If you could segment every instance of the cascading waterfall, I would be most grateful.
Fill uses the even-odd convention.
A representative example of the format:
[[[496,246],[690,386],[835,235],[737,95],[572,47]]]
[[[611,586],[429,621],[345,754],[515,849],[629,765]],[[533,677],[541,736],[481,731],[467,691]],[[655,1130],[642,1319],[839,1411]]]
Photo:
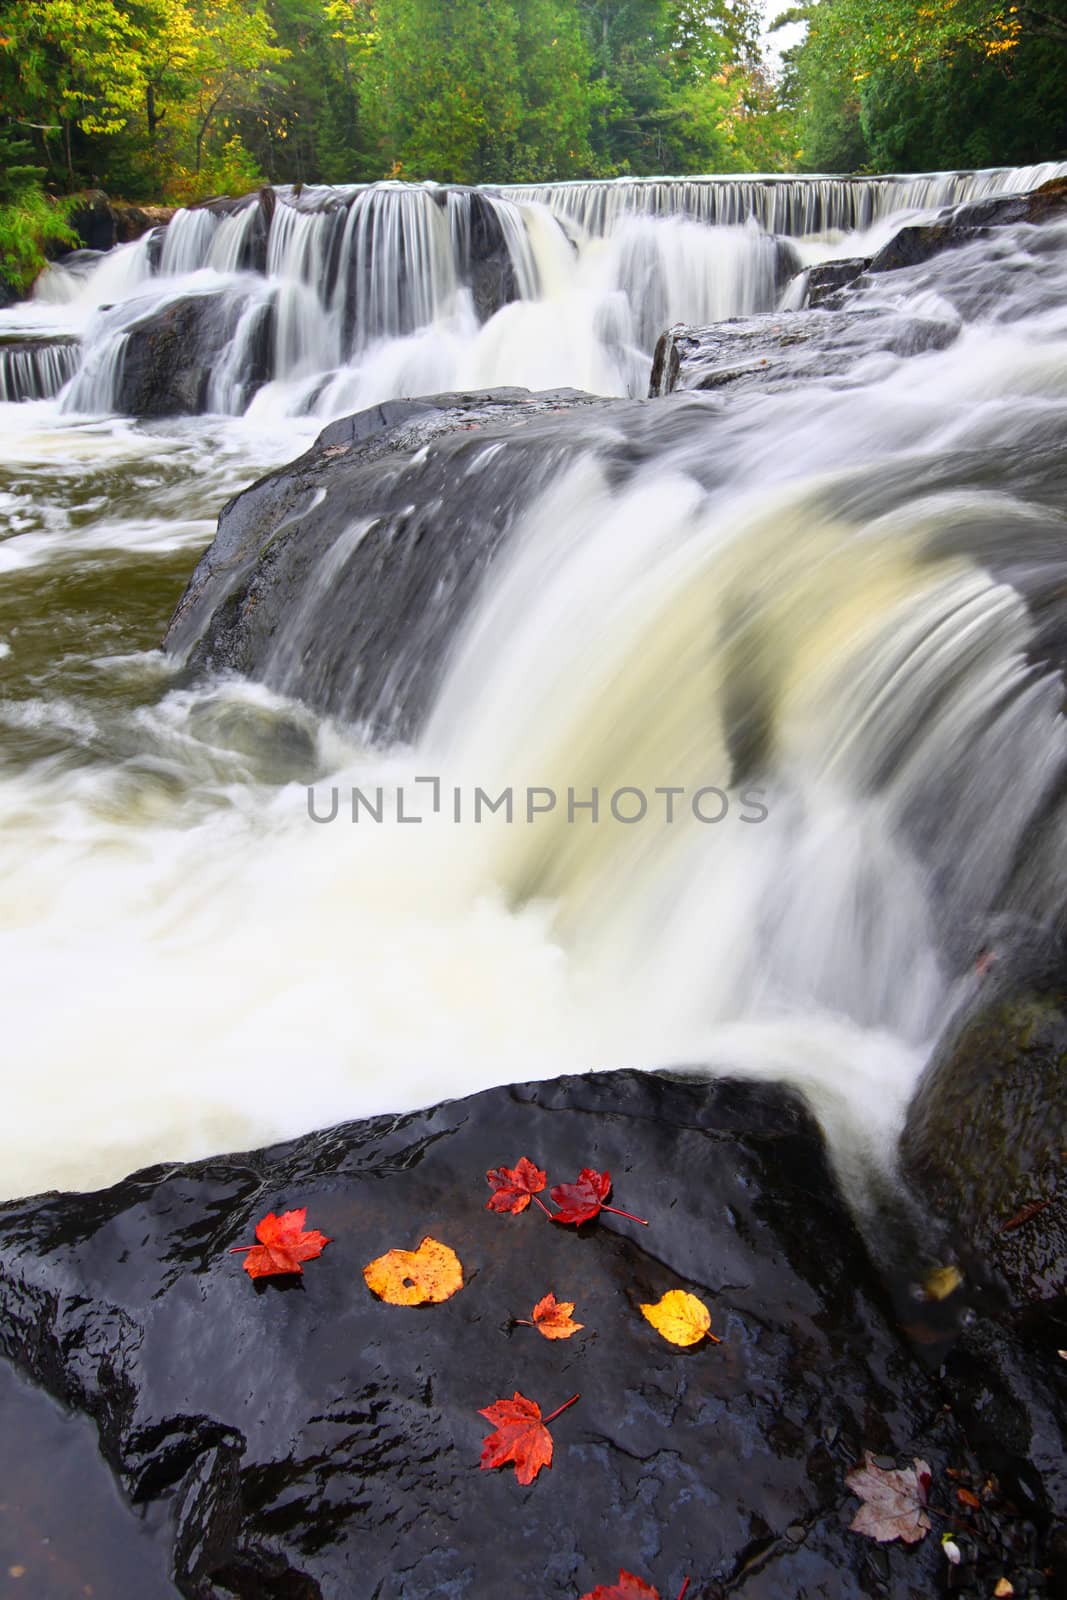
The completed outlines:
[[[0,403],[53,398],[71,380],[78,363],[78,350],[74,340],[0,342]]]
[[[884,180],[703,180],[480,191],[384,186],[296,192],[178,219],[176,231],[51,270],[31,304],[0,316],[4,334],[80,340],[79,370],[59,397],[3,406],[0,566],[0,962],[8,979],[5,1032],[22,1066],[9,1088],[5,1191],[104,1183],[146,1161],[187,1158],[523,1078],[629,1064],[784,1076],[806,1088],[844,1148],[886,1162],[907,1096],[966,979],[974,931],[1005,909],[1055,921],[1067,899],[1063,453],[1067,435],[1067,243],[1062,222],[1006,229],[861,291],[848,381],[641,402],[652,339],[675,317],[704,322],[775,307],[799,255],[860,253],[870,238],[812,241],[812,231],[891,226],[895,212],[1038,184],[1063,168]],[[274,628],[260,683],[191,667],[155,649],[168,615],[229,496],[309,446],[326,418],[399,394],[513,382],[598,388],[616,403],[540,418],[529,435],[487,425],[381,462],[392,508],[376,519],[354,503]],[[412,519],[421,519],[413,594],[451,617],[450,530],[480,524],[501,537],[439,659],[418,638],[383,643],[383,697],[417,675],[429,709],[413,731],[387,738],[344,712],[366,662],[339,655],[337,695],[316,700],[307,687],[359,607],[373,609]],[[139,324],[193,297],[222,308],[205,415],[135,422],[107,413]],[[384,821],[309,820],[309,781],[327,809],[330,790],[386,794]],[[509,788],[558,796],[537,819],[471,816],[470,795]],[[946,335],[921,356],[889,353],[879,333],[891,312],[937,322]],[[330,468],[319,492],[291,501],[285,516],[314,530]],[[384,554],[354,590],[346,576],[374,536]],[[648,816],[623,821],[611,798],[647,794]],[[701,787],[723,796],[720,821],[693,812]],[[299,1105],[263,1091],[299,1070]],[[446,799],[437,811],[415,777],[432,773]]]
[[[584,387],[603,394],[644,394],[654,340],[674,321],[704,322],[774,308],[791,273],[804,262],[833,253],[843,232],[887,228],[890,219],[949,204],[1037,186],[1067,170],[1066,164],[879,179],[718,178],[621,180],[474,190],[396,184],[278,189],[269,198],[178,213],[166,228],[110,253],[96,266],[54,267],[41,278],[37,300],[54,308],[55,328],[83,341],[82,363],[64,399],[69,411],[96,414],[123,409],[122,376],[128,332],[188,294],[231,310],[215,317],[198,356],[210,376],[203,404],[233,414],[334,416],[393,396],[508,383]],[[27,379],[24,390],[6,389],[10,398],[38,398],[40,387]]]
[[[1037,187],[1064,172],[1063,163],[1046,163],[1027,168],[1001,168],[982,171],[865,178],[722,177],[648,178],[515,186],[500,191],[518,202],[536,201],[545,205],[555,214],[571,220],[584,232],[603,236],[612,233],[623,217],[639,214],[661,217],[683,214],[710,226],[739,225],[753,218],[766,232],[796,237],[818,234],[864,231],[885,217],[905,211],[927,210]]]

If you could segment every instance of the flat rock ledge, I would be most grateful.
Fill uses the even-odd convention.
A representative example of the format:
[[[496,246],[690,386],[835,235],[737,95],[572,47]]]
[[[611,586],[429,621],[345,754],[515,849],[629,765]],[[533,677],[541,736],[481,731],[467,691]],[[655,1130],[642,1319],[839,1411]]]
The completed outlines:
[[[199,1600],[230,1596],[309,1600],[484,1600],[514,1594],[572,1600],[627,1567],[673,1597],[688,1574],[692,1600],[823,1600],[859,1596],[922,1600],[947,1592],[988,1596],[1002,1575],[1023,1595],[1065,1592],[1054,1498],[1056,1407],[1011,1328],[977,1317],[936,1373],[895,1328],[887,1297],[831,1175],[819,1130],[801,1100],[779,1085],[723,1080],[706,1083],[624,1071],[496,1089],[417,1113],[351,1124],[263,1151],[144,1171],[104,1192],[44,1196],[0,1207],[0,1350],[36,1383],[97,1424],[101,1450],[131,1500],[164,1527],[176,1593]],[[611,1171],[618,1204],[650,1219],[648,1227],[608,1214],[577,1230],[553,1225],[534,1207],[515,1217],[487,1212],[485,1170],[526,1154],[564,1182],[586,1164]],[[847,1527],[857,1507],[844,1478],[868,1449],[890,1466],[925,1458],[933,1472],[934,1531],[917,1546],[877,1545]],[[555,1460],[525,1489],[511,1470],[479,1471],[484,1406],[519,1389],[549,1411],[577,1392],[582,1398],[554,1423]],[[414,1248],[426,1234],[447,1242],[463,1261],[465,1288],[444,1304],[417,1309],[386,1306],[366,1290],[361,1267],[390,1247]],[[231,1249],[250,1242],[259,1216],[299,1205],[334,1240],[300,1278],[252,1284]],[[720,1343],[677,1349],[655,1333],[638,1308],[679,1287],[706,1301]],[[576,1303],[582,1333],[555,1343],[516,1323],[548,1291]],[[983,1486],[997,1471],[1001,1512],[959,1512],[956,1484]],[[964,1560],[950,1567],[938,1538],[963,1520],[979,1524],[980,1540],[959,1531]]]

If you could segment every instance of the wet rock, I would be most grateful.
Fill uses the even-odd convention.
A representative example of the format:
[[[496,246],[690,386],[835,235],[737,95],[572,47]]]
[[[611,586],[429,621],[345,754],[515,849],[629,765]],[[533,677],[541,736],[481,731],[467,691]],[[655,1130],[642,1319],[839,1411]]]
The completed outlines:
[[[141,1516],[124,1501],[114,1477],[99,1454],[95,1429],[84,1415],[70,1415],[54,1400],[0,1361],[0,1430],[7,1444],[0,1456],[0,1572],[8,1581],[3,1584],[4,1600],[85,1600],[86,1593],[128,1600],[173,1600],[176,1591],[170,1581],[164,1504]]]
[[[172,1508],[174,1576],[181,1594],[199,1599],[356,1595],[372,1600],[474,1600],[516,1592],[569,1600],[628,1566],[673,1595],[689,1573],[695,1595],[923,1598],[939,1592],[945,1561],[936,1540],[878,1550],[846,1527],[853,1509],[843,1478],[867,1448],[899,1465],[920,1454],[940,1481],[966,1445],[936,1390],[885,1321],[880,1287],[830,1174],[817,1125],[792,1092],[767,1084],[677,1082],[630,1072],[504,1088],[422,1112],[349,1125],[266,1151],[147,1171],[97,1195],[44,1197],[0,1208],[0,1345],[37,1382],[97,1422],[102,1451],[136,1505]],[[485,1170],[525,1152],[564,1180],[588,1162],[612,1172],[619,1203],[651,1219],[648,1229],[610,1215],[578,1231],[553,1226],[537,1211],[506,1218],[485,1211]],[[555,1461],[527,1490],[507,1471],[479,1472],[483,1406],[518,1389],[550,1410],[576,1392],[582,1398],[554,1424]],[[466,1287],[444,1305],[415,1311],[381,1305],[362,1285],[361,1266],[388,1247],[414,1245],[429,1233],[453,1246],[465,1267]],[[300,1279],[252,1285],[230,1249],[249,1242],[258,1216],[299,1204],[334,1241]],[[639,1305],[681,1286],[705,1299],[723,1344],[681,1350],[665,1343],[640,1316]],[[561,1344],[515,1324],[549,1288],[575,1303],[585,1331]]]
[[[491,562],[538,487],[556,479],[582,444],[583,429],[600,430],[615,404],[567,391],[537,396],[520,389],[392,401],[329,425],[306,455],[262,479],[223,508],[216,540],[199,563],[167,631],[165,647],[202,667],[240,671],[336,716],[371,724],[380,734],[410,736],[434,693],[441,665]]]
[[[959,206],[943,213],[932,222],[910,225],[902,229],[872,259],[869,270],[875,274],[917,265],[945,251],[967,243],[994,228],[1020,223],[1044,223],[1067,215],[1067,179],[1058,178],[1026,194],[1000,196]]]
[[[871,258],[850,258],[825,262],[808,269],[806,286],[807,304],[812,307],[823,305],[840,290],[859,279],[870,268]]]
[[[78,199],[78,203],[70,213],[70,223],[84,247],[104,252],[119,244],[134,241],[152,229],[168,223],[177,208],[152,205],[141,206],[114,202],[102,191],[90,191]]]
[[[240,297],[225,293],[186,295],[138,320],[129,328],[119,360],[113,403],[117,412],[144,418],[199,414],[206,409],[210,384],[222,351],[232,337],[245,304]],[[269,307],[263,306],[262,327],[252,344],[248,371],[241,374],[248,397],[269,378]]]
[[[476,311],[481,321],[486,321],[499,310],[519,297],[519,288],[513,263],[498,214],[486,197],[472,190],[469,196],[469,230],[465,242],[465,259],[460,262],[461,275],[469,282]]]
[[[778,390],[809,382],[866,383],[871,377],[866,358],[888,355],[907,357],[947,347],[958,336],[957,322],[905,314],[881,306],[829,313],[824,310],[784,311],[728,320],[703,329],[678,325],[664,332],[657,345],[650,382],[650,397],[661,396],[680,390]]]
[[[1052,936],[1025,938],[1014,926],[996,935],[979,957],[984,974],[974,998],[937,1049],[909,1108],[901,1145],[902,1170],[930,1208],[952,1224],[964,1257],[978,1275],[992,1275],[1007,1292],[1009,1306],[1026,1322],[1040,1324],[1046,1344],[1067,1346],[1067,982],[1062,949]]]

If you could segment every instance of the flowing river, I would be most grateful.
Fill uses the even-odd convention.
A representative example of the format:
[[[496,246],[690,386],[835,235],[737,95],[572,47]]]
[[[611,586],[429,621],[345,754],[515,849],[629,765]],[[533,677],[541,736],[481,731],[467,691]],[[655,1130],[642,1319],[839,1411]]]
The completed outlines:
[[[1066,659],[1067,225],[1005,228],[865,290],[872,311],[937,327],[933,346],[917,357],[887,351],[875,325],[845,377],[743,396],[683,395],[643,402],[658,333],[797,303],[808,264],[871,253],[910,218],[956,201],[1034,188],[1064,168],[881,180],[683,180],[449,192],[427,188],[279,191],[275,207],[180,213],[164,233],[47,271],[33,300],[0,314],[0,395],[0,431],[0,950],[8,1072],[0,1194],[101,1185],[149,1162],[187,1159],[527,1078],[626,1065],[767,1074],[801,1083],[851,1155],[887,1161],[907,1097],[967,973],[975,931],[1003,910],[1054,920],[1064,902],[1062,662]],[[433,682],[429,714],[412,741],[388,740],[301,701],[292,668],[332,623],[327,605],[296,617],[266,683],[187,672],[158,642],[225,501],[266,471],[300,454],[328,421],[390,398],[497,385],[579,389],[633,401],[575,426],[569,449],[523,485],[520,525]],[[422,824],[310,820],[307,794],[410,783],[430,772],[452,787],[545,786],[562,794],[718,786],[727,804],[721,823],[658,811],[637,823],[565,813],[487,826],[418,801]],[[124,342],[137,320],[186,296],[211,297],[221,331],[202,416],[139,422],[120,415]],[[471,266],[489,217],[510,287],[497,306]],[[760,734],[749,770],[738,767],[736,727],[747,720]]]

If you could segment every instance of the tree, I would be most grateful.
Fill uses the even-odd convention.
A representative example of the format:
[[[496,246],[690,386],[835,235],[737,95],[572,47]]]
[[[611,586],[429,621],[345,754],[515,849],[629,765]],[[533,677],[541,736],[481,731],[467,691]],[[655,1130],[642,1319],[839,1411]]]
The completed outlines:
[[[1056,157],[1067,147],[1067,100],[1063,86],[1063,45],[1067,40],[1067,5],[1055,0],[1040,8],[1010,0],[847,0],[819,0],[790,13],[788,20],[806,20],[807,38],[791,53],[788,88],[796,113],[805,166],[829,170],[882,169],[1025,162]]]
[[[477,0],[382,0],[376,10],[378,35],[366,66],[368,102],[384,167],[396,175],[475,183],[505,171],[519,133],[522,111],[518,87],[517,22],[510,4],[486,5]]]

